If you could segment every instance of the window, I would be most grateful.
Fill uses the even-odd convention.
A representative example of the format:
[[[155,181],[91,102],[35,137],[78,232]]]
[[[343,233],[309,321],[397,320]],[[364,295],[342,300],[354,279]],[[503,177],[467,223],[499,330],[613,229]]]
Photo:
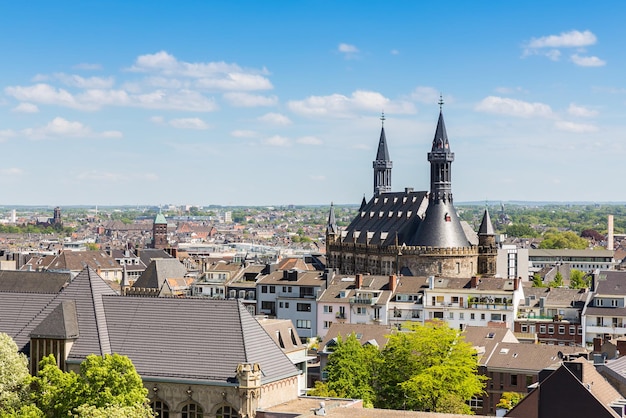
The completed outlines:
[[[434,319],[435,318],[443,319],[444,317],[444,313],[442,312],[434,312],[433,315]]]
[[[554,327],[553,325],[549,325],[548,328],[548,333],[550,334],[554,334]]]
[[[460,320],[464,320],[464,313],[462,312],[460,313],[459,314],[459,318]]]
[[[415,319],[419,319],[420,318],[419,311],[415,310],[411,311],[411,317]]]
[[[521,327],[521,332],[524,333],[528,333],[528,325],[526,324],[522,324]]]
[[[475,315],[474,313],[470,313],[470,320],[475,320]]]
[[[367,308],[363,307],[357,307],[357,309],[356,313],[359,315],[366,315],[367,313]]]
[[[275,286],[269,286],[269,292],[271,293],[275,293],[276,291]]]
[[[501,321],[502,319],[502,315],[500,314],[491,314],[491,321]]]
[[[309,320],[297,320],[296,323],[297,328],[306,329],[311,329],[311,321]]]
[[[267,285],[263,285],[262,287],[261,285],[261,293],[267,293],[268,287]]]
[[[612,299],[611,302],[611,306],[613,307],[617,307],[618,305],[618,300],[616,299]]]
[[[443,303],[444,301],[444,296],[436,296],[435,298],[437,306],[438,305],[439,305]]]
[[[275,309],[275,302],[266,301],[262,301],[261,304],[261,309],[264,310],[268,310],[273,312]]]
[[[481,313],[481,320],[485,320],[485,314],[483,313]]]
[[[169,408],[167,404],[161,401],[158,400],[154,400],[150,405],[152,409],[159,418],[169,418]]]
[[[229,406],[224,406],[220,408],[219,408],[216,414],[216,418],[238,418],[239,416],[236,410],[233,408]]]
[[[201,407],[197,404],[195,403],[190,403],[182,407],[182,418],[202,418],[203,416],[203,411]]]
[[[330,327],[332,323],[332,321],[324,321],[323,324],[324,329],[326,329],[330,328]]]
[[[455,303],[459,303],[459,297],[457,296],[452,296],[451,298],[451,302],[457,304]]]
[[[515,374],[511,374],[510,377],[510,385],[513,386],[517,386],[518,382],[518,376]]]
[[[578,327],[577,333],[578,335],[582,335],[582,327]]]
[[[481,397],[472,397],[468,402],[470,408],[475,409],[481,409],[483,406],[483,398]]]
[[[546,332],[546,325],[540,325],[540,332],[539,330],[540,334],[545,334]]]
[[[571,325],[573,326],[569,326],[569,335],[575,335],[576,330],[576,326]]]
[[[558,333],[562,335],[566,334],[565,333],[565,326],[563,325],[559,325],[558,329]]]
[[[297,311],[302,312],[311,312],[311,304],[307,303],[297,303]]]
[[[332,313],[333,311],[333,306],[325,305],[324,306],[324,313]]]
[[[454,312],[449,312],[449,319],[454,319]]]

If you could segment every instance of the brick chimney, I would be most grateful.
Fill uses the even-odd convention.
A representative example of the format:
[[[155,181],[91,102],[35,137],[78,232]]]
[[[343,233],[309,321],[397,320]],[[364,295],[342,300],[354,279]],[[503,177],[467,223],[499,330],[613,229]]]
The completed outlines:
[[[363,275],[361,274],[356,274],[355,284],[356,288],[356,289],[360,289],[362,287],[363,283]]]
[[[474,275],[471,279],[471,288],[476,288],[480,282],[479,278],[475,276]]]
[[[395,290],[397,285],[397,279],[396,275],[390,275],[389,278],[389,289],[392,293],[396,291]]]

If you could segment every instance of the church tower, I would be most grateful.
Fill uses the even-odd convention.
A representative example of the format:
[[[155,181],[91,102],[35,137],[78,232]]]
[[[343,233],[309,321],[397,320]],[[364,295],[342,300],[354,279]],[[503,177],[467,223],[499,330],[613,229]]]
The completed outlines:
[[[478,273],[485,276],[494,276],[496,273],[497,247],[495,237],[495,232],[487,207],[485,209],[482,220],[478,232],[479,247],[478,264]]]
[[[159,249],[165,249],[168,243],[167,240],[167,221],[164,215],[160,211],[156,217],[153,224],[153,233],[152,248]]]
[[[386,141],[384,126],[384,122],[385,118],[383,113],[380,118],[382,123],[381,132],[378,147],[376,158],[373,162],[374,176],[374,196],[378,196],[382,193],[387,193],[391,191],[391,170],[393,165],[390,159]]]
[[[424,218],[410,243],[412,245],[440,248],[458,248],[471,246],[464,231],[453,204],[452,191],[452,177],[451,172],[454,155],[450,148],[442,112],[443,101],[439,100],[440,112],[431,150],[428,154],[428,160],[430,164],[430,189],[427,208]]]

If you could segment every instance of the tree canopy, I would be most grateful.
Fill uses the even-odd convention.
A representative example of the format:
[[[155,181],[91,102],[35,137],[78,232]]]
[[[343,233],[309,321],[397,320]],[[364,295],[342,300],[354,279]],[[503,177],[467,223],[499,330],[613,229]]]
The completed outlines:
[[[562,232],[555,230],[550,230],[545,232],[543,239],[538,248],[545,249],[587,249],[589,246],[589,242],[585,239],[580,237],[571,231],[566,231]]]
[[[570,283],[569,287],[572,289],[581,289],[590,287],[590,276],[586,276],[584,272],[573,268],[570,272]]]
[[[27,358],[23,354],[19,353],[17,346],[10,336],[4,333],[0,333],[0,416],[4,416],[9,414],[19,408],[27,395],[28,385],[30,381],[30,377]]]

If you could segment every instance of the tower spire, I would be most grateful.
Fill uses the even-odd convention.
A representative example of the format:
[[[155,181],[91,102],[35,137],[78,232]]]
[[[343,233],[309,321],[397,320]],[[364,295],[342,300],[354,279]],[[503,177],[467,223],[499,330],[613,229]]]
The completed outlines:
[[[381,131],[376,158],[373,162],[374,176],[374,195],[376,196],[382,193],[389,192],[391,191],[391,170],[393,165],[389,155],[384,127],[384,122],[386,119],[383,111],[380,118],[381,122]]]

